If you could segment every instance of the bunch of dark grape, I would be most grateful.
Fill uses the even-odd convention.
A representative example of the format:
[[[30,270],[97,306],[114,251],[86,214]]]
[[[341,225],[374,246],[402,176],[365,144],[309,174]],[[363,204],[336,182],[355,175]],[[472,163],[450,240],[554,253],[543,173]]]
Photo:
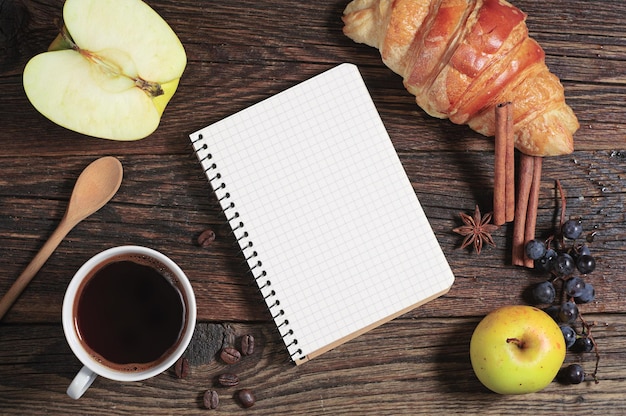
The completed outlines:
[[[596,355],[595,371],[590,375],[597,383],[597,372],[599,357],[596,343],[591,333],[592,325],[586,322],[580,313],[579,306],[595,300],[595,290],[587,276],[595,270],[596,262],[588,245],[579,241],[583,231],[582,221],[578,219],[570,219],[563,222],[557,235],[550,237],[544,241],[536,239],[527,242],[525,246],[526,255],[534,261],[535,269],[550,276],[547,280],[533,285],[529,290],[529,297],[532,304],[545,306],[545,311],[556,320],[562,331],[568,351],[576,353],[588,353],[594,351]],[[558,377],[561,382],[568,384],[579,384],[587,378],[581,364],[571,364],[561,370]]]

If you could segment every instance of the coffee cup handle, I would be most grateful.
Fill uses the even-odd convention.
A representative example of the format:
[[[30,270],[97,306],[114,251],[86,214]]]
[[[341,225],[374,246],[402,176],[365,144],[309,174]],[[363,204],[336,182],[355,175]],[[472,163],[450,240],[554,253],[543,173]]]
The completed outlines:
[[[67,395],[74,399],[78,399],[82,396],[95,380],[97,376],[97,374],[84,365],[74,378],[70,384],[67,390]]]

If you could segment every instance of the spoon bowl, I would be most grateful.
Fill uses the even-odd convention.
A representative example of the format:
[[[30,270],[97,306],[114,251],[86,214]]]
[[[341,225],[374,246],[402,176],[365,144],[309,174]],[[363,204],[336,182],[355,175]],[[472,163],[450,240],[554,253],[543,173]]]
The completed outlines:
[[[120,187],[123,176],[123,169],[119,160],[114,157],[108,156],[97,159],[87,166],[79,176],[72,192],[66,211],[58,226],[48,240],[0,301],[0,319],[1,319],[68,233],[80,222],[103,207],[116,193]]]
[[[68,221],[72,220],[78,223],[100,209],[115,195],[121,184],[123,173],[123,169],[121,164],[118,159],[110,156],[100,158],[93,162],[85,168],[78,178],[70,198],[66,212],[65,217]]]

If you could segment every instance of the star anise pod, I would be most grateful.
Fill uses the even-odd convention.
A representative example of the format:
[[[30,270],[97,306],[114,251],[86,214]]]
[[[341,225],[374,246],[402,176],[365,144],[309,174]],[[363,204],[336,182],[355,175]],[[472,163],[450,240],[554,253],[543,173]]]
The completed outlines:
[[[492,213],[488,213],[484,217],[482,216],[478,205],[476,205],[474,213],[472,216],[464,213],[459,213],[464,225],[454,228],[452,231],[465,237],[461,246],[462,249],[467,247],[472,244],[477,254],[480,254],[483,244],[486,243],[494,247],[496,246],[491,234],[500,227],[490,223],[492,218]]]

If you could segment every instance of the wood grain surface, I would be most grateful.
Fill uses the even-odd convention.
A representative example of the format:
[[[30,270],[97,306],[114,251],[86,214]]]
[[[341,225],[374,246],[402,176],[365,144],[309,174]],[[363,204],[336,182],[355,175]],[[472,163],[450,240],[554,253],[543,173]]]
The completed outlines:
[[[529,33],[545,48],[547,65],[563,82],[567,100],[581,121],[573,154],[544,160],[537,224],[538,234],[548,234],[557,223],[561,201],[554,181],[559,180],[565,190],[568,216],[582,217],[589,242],[599,264],[590,278],[596,288],[597,300],[580,308],[588,321],[596,323],[593,330],[600,351],[599,382],[568,386],[554,382],[540,393],[518,396],[501,396],[488,392],[474,376],[469,360],[469,339],[478,320],[498,306],[525,302],[524,289],[546,277],[527,269],[511,266],[512,225],[501,227],[494,236],[497,247],[483,249],[482,255],[459,249],[462,239],[450,230],[460,224],[459,212],[471,212],[477,203],[484,212],[491,209],[493,178],[493,142],[464,127],[430,117],[420,110],[398,76],[385,68],[376,49],[354,43],[342,34],[341,14],[348,1],[147,1],[175,29],[187,51],[189,65],[156,133],[141,141],[124,143],[86,137],[53,124],[32,108],[23,91],[21,73],[28,59],[44,50],[57,33],[63,0],[0,0],[0,295],[6,291],[50,235],[62,217],[77,175],[93,159],[106,155],[118,157],[126,170],[121,189],[109,204],[71,231],[0,324],[0,414],[206,414],[201,397],[207,389],[217,389],[222,400],[216,413],[277,415],[406,414],[626,414],[626,353],[624,349],[626,313],[626,100],[626,4],[621,0],[517,0],[512,2],[528,14]],[[288,358],[189,144],[188,134],[345,61],[358,65],[410,179],[457,278],[450,293],[296,368]],[[79,402],[66,397],[65,389],[81,365],[67,346],[60,323],[62,298],[69,280],[82,263],[101,250],[120,244],[146,245],[166,253],[186,271],[197,295],[199,323],[189,352],[191,375],[181,381],[170,371],[142,383],[121,383],[99,379]],[[227,366],[214,358],[226,335],[238,337],[250,333],[259,341],[255,353],[234,366]],[[254,389],[258,403],[245,411],[234,398],[238,387]],[[215,387],[215,377],[226,371],[237,373],[243,382],[236,388]],[[588,373],[594,370],[595,356],[568,353],[567,362],[582,362]],[[211,246],[201,249],[195,240],[204,229],[213,229],[218,236]]]

